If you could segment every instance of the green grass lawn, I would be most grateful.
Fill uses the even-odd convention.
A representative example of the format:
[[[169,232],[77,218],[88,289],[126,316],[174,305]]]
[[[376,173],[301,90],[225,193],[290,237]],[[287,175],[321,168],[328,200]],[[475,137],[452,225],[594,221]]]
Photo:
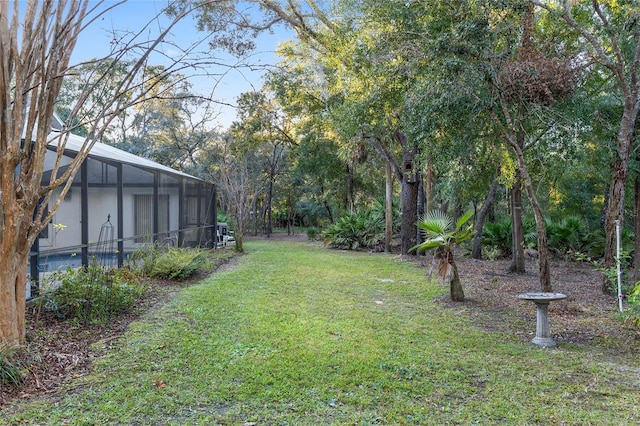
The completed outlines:
[[[465,317],[434,302],[449,289],[426,281],[424,271],[393,256],[329,250],[310,243],[251,241],[245,244],[249,255],[238,258],[238,265],[181,291],[168,305],[141,318],[106,356],[96,361],[93,374],[74,380],[58,398],[26,402],[0,412],[0,424],[98,425],[111,424],[134,425],[265,425],[476,424],[622,425],[640,423],[640,357],[621,360],[613,355],[573,345],[544,350],[499,333],[479,330]]]

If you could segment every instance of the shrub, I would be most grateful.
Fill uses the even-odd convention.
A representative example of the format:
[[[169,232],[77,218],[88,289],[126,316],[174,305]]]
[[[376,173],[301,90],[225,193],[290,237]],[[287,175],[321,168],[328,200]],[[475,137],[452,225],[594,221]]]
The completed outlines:
[[[197,249],[170,248],[165,252],[159,255],[150,269],[149,276],[181,281],[187,279],[200,272],[206,269],[208,256],[205,251]]]
[[[384,246],[385,216],[385,208],[383,203],[377,203],[369,209],[343,215],[335,222],[327,227],[323,233],[325,241],[332,247],[343,249],[352,250],[363,248],[381,250]],[[395,233],[399,227],[399,216],[396,209],[393,215],[394,219],[393,228]]]
[[[640,283],[637,283],[633,289],[630,293],[627,298],[628,308],[625,312],[625,318],[632,322],[636,327],[640,327]]]
[[[596,239],[592,232],[591,233],[586,224],[581,218],[574,216],[569,216],[564,218],[559,222],[554,222],[547,219],[546,223],[549,247],[560,253],[568,253],[575,252],[588,253],[593,246]]]
[[[352,250],[358,249],[362,244],[363,235],[367,232],[365,225],[365,219],[363,214],[357,213],[351,213],[343,216],[324,230],[324,240],[331,246],[337,248]]]
[[[37,301],[42,308],[52,312],[60,318],[75,318],[84,322],[104,323],[114,315],[125,313],[133,307],[137,298],[143,293],[142,287],[134,283],[124,282],[116,270],[105,270],[98,266],[90,266],[86,268],[68,269],[55,272],[50,278],[49,285],[44,285],[41,290],[41,294]]]
[[[306,229],[306,234],[308,239],[314,241],[312,240],[316,240],[318,237],[320,232],[319,231],[316,227],[310,227]]]
[[[523,230],[523,242],[525,248],[533,249],[537,249],[537,234],[535,218],[531,217],[523,218],[523,224],[522,222]]]
[[[503,256],[503,254],[501,250],[494,246],[483,246],[481,250],[482,254],[482,259],[485,259],[491,261],[497,260]]]
[[[150,276],[153,268],[156,263],[158,258],[165,249],[156,242],[149,244],[145,244],[130,254],[128,258],[129,267],[134,270],[141,272],[145,276]]]
[[[4,344],[0,344],[0,385],[13,385],[20,384],[24,379],[23,373],[15,362],[13,361],[12,357],[17,349]]]
[[[488,222],[484,224],[483,231],[483,237],[482,242],[484,247],[490,248],[491,252],[501,253],[507,256],[510,256],[512,251],[512,232],[511,221],[508,219],[504,219],[498,222]]]

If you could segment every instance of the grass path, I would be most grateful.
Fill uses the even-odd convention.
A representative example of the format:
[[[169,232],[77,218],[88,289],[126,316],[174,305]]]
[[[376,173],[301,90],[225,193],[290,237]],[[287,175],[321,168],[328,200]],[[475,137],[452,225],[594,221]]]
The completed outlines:
[[[504,335],[475,329],[464,316],[438,306],[434,299],[448,290],[426,282],[423,271],[392,256],[327,250],[309,243],[253,241],[247,244],[248,255],[238,258],[238,264],[180,292],[169,304],[136,322],[113,350],[97,361],[92,375],[76,379],[57,400],[31,401],[0,413],[0,424],[137,425],[254,425],[529,424],[622,425],[640,423],[640,358],[636,356],[621,365],[607,358],[607,354],[593,353],[579,347],[563,347],[546,351]]]

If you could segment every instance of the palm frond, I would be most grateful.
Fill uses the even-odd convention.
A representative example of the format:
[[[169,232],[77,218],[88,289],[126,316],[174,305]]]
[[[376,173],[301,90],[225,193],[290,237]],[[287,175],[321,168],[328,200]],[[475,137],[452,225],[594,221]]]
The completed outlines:
[[[431,210],[424,216],[423,220],[418,223],[419,228],[423,230],[428,236],[432,236],[439,235],[444,233],[451,228],[452,224],[452,220],[449,215],[439,210]]]
[[[469,210],[462,216],[457,220],[456,225],[456,229],[460,229],[468,221],[469,221],[474,214],[474,210]]]
[[[424,251],[433,249],[441,246],[445,243],[445,239],[441,237],[437,237],[425,241],[415,246],[410,248],[409,251],[420,250]]]
[[[411,248],[410,251],[419,250],[428,250],[440,247],[444,248],[448,250],[452,245],[457,244],[468,239],[474,234],[473,225],[463,228],[464,224],[470,220],[473,215],[473,210],[469,211],[456,221],[455,227],[451,217],[447,214],[439,210],[432,210],[425,215],[423,220],[417,224],[420,230],[422,230],[425,237],[425,241]]]

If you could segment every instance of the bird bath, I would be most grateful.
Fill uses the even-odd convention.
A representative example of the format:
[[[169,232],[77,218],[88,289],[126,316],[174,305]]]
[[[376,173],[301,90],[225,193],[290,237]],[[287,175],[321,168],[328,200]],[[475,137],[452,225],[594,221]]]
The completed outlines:
[[[537,310],[537,316],[536,337],[530,342],[536,345],[543,347],[552,347],[556,346],[556,343],[550,335],[548,317],[548,307],[550,302],[564,299],[568,296],[560,293],[544,292],[532,292],[519,295],[518,298],[520,299],[532,301],[536,304]]]

